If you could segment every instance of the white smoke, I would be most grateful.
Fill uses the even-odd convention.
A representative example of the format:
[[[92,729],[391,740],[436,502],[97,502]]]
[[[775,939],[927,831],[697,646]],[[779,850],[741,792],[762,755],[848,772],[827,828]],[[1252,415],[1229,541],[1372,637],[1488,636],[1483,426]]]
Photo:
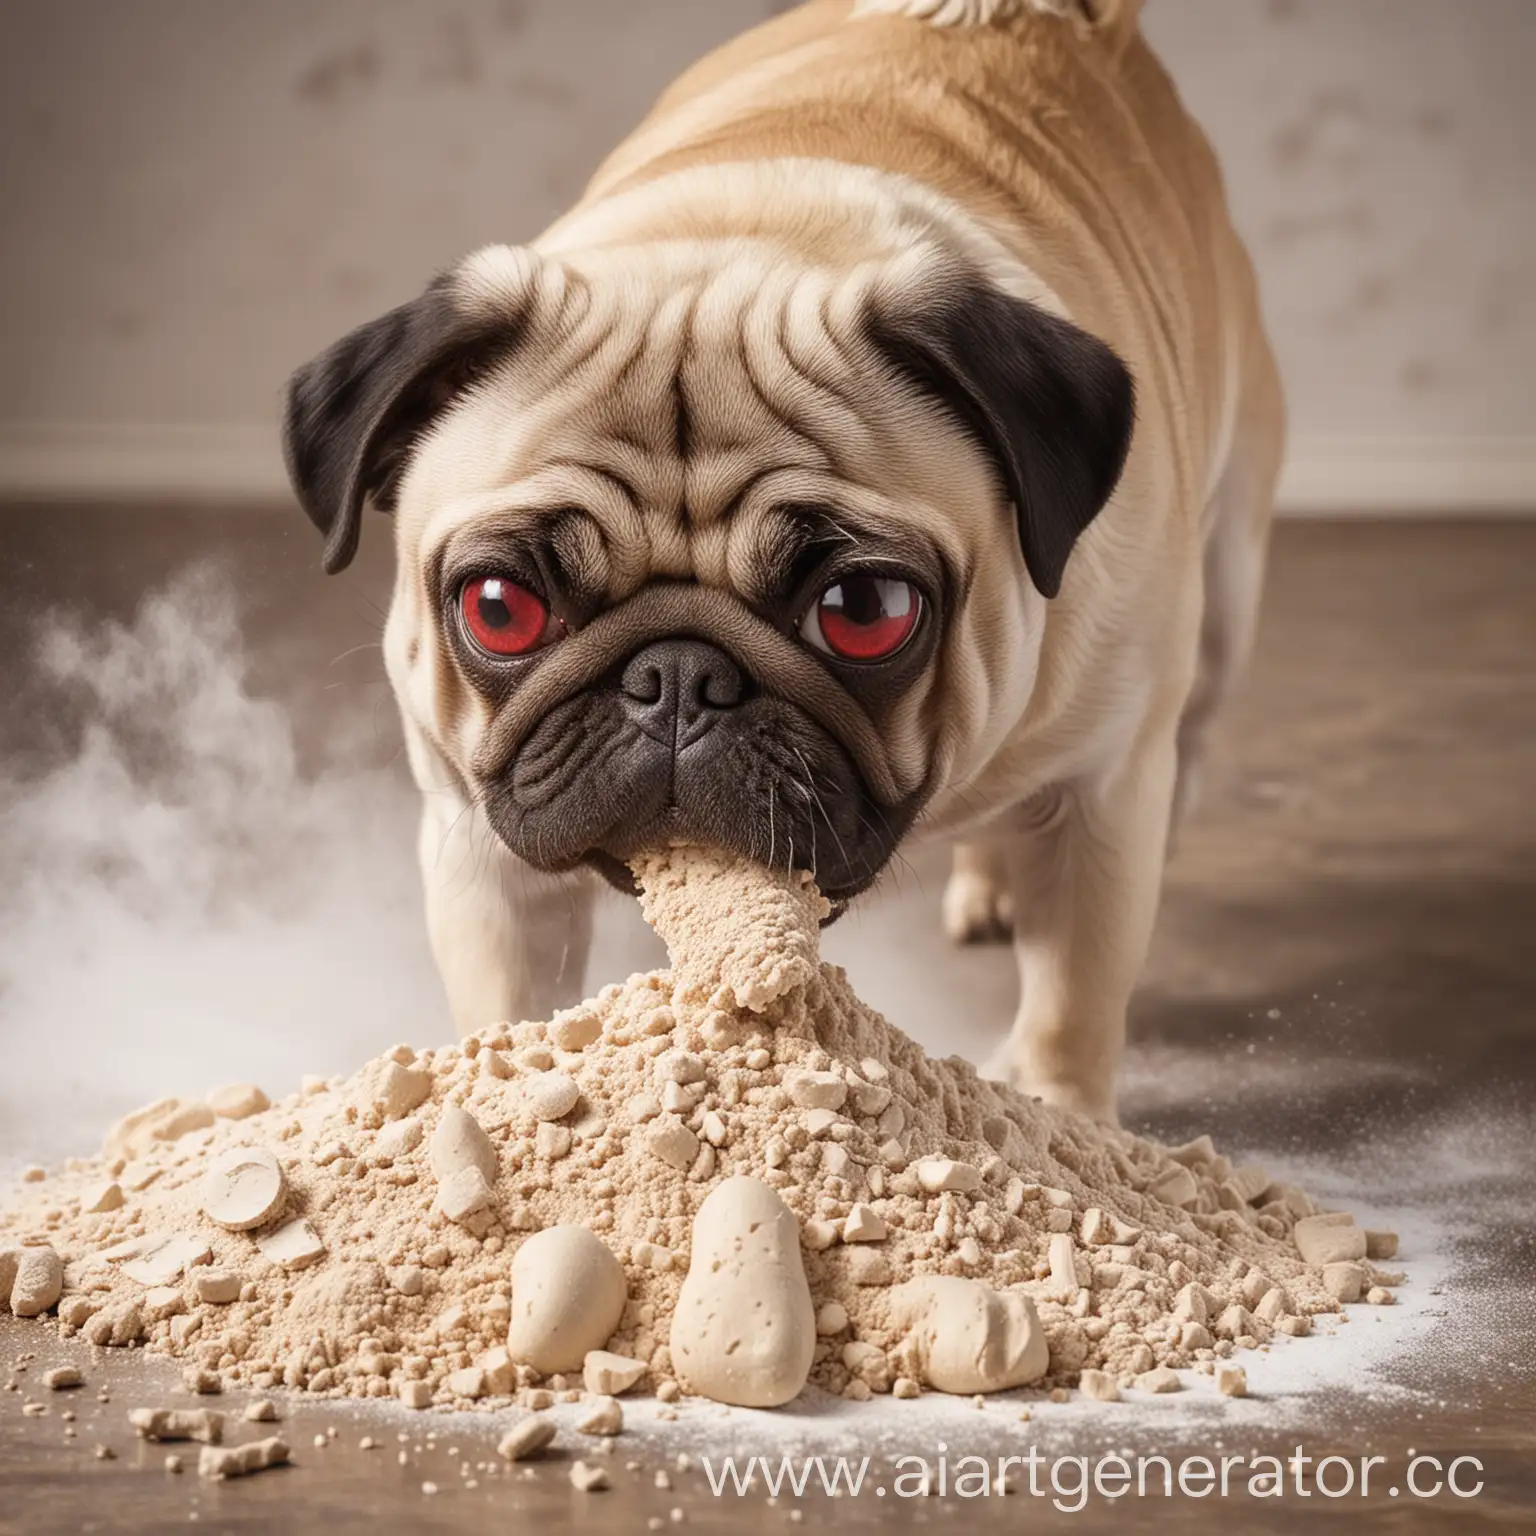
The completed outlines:
[[[64,765],[0,782],[0,1042],[0,1163],[91,1151],[112,1117],[159,1094],[201,1094],[222,1080],[255,1080],[275,1095],[293,1089],[301,1072],[351,1071],[369,1054],[399,1039],[430,1042],[448,1027],[426,947],[413,865],[414,807],[410,786],[356,726],[326,740],[325,761],[311,770],[301,765],[291,721],[281,704],[252,695],[231,579],[203,565],[146,599],[131,623],[88,624],[77,614],[56,612],[43,627],[34,659],[53,718],[75,723],[75,751]]]

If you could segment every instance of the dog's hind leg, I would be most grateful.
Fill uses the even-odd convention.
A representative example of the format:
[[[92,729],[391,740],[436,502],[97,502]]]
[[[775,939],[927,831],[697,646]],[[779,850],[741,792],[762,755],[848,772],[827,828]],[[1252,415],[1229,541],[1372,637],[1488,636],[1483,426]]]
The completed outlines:
[[[1014,1026],[981,1073],[1057,1104],[1112,1121],[1115,1110],[1115,1085],[1124,1038],[1127,1003],[1146,954],[1158,899],[1175,769],[1175,703],[1171,700],[1159,719],[1148,721],[1141,737],[1124,759],[1049,796],[1003,845],[1015,904],[1014,945],[1022,993]]]
[[[955,944],[971,944],[1008,941],[1013,931],[1013,895],[1009,882],[1005,850],[1002,842],[983,835],[954,845],[952,867],[943,895],[941,912],[944,931]]]

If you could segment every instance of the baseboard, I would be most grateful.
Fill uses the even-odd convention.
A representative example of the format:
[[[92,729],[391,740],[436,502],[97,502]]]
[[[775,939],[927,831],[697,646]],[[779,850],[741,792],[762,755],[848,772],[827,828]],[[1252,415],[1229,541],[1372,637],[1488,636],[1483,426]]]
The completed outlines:
[[[213,503],[284,500],[289,496],[275,424],[161,425],[0,424],[0,500],[159,499]],[[1536,511],[1536,438],[1301,437],[1293,441],[1282,479],[1279,500],[1282,512],[1299,515],[1420,516],[1446,513],[1525,514]]]
[[[178,425],[0,424],[0,500],[132,500],[205,501],[215,504],[280,499],[289,497],[276,424]]]
[[[1307,516],[1340,515],[1419,516],[1450,513],[1529,514],[1536,510],[1536,437],[1300,437],[1292,441],[1281,481],[1277,504],[1284,513]]]

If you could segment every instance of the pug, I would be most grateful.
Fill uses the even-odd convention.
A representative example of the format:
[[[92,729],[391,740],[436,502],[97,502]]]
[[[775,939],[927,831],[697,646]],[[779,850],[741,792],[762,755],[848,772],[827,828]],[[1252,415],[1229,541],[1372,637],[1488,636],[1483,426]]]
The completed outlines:
[[[1136,0],[814,0],[727,44],[683,75],[600,169],[577,205],[530,245],[477,250],[401,307],[353,331],[293,377],[284,429],[289,476],[335,573],[353,558],[366,503],[392,513],[398,563],[384,650],[423,807],[419,852],[432,947],[461,1033],[500,1019],[545,1016],[579,988],[597,881],[633,890],[627,860],[649,844],[693,840],[813,874],[838,913],[870,889],[908,838],[957,841],[943,920],[959,940],[1011,933],[1022,987],[1014,1023],[988,1071],[1052,1102],[1111,1119],[1128,1001],[1149,942],[1170,833],[1188,802],[1211,722],[1251,646],[1283,433],[1283,404],[1247,258],[1229,220],[1215,158],[1138,31]]]

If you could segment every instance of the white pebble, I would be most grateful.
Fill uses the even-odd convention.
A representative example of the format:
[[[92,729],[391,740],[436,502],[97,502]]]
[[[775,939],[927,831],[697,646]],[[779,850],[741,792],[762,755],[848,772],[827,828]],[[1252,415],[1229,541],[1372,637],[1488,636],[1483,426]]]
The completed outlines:
[[[1021,1291],[1000,1292],[978,1280],[942,1275],[925,1275],[895,1288],[891,1294],[891,1314],[897,1328],[904,1328],[926,1383],[942,1391],[966,1395],[1029,1384],[1044,1375],[1049,1363],[1048,1342],[1032,1301]]]
[[[601,1239],[583,1225],[565,1224],[544,1229],[525,1240],[514,1255],[511,1268],[513,1296],[507,1347],[512,1358],[546,1374],[581,1370],[588,1351],[602,1348],[619,1323],[627,1297],[625,1277],[619,1261]]]
[[[793,1214],[773,1190],[752,1177],[736,1176],[715,1187],[694,1218],[689,1269],[674,1314],[669,1349],[682,1384],[719,1402],[752,1407],[774,1407],[791,1400],[806,1383],[815,1349],[816,1318],[800,1252],[800,1230]]]

